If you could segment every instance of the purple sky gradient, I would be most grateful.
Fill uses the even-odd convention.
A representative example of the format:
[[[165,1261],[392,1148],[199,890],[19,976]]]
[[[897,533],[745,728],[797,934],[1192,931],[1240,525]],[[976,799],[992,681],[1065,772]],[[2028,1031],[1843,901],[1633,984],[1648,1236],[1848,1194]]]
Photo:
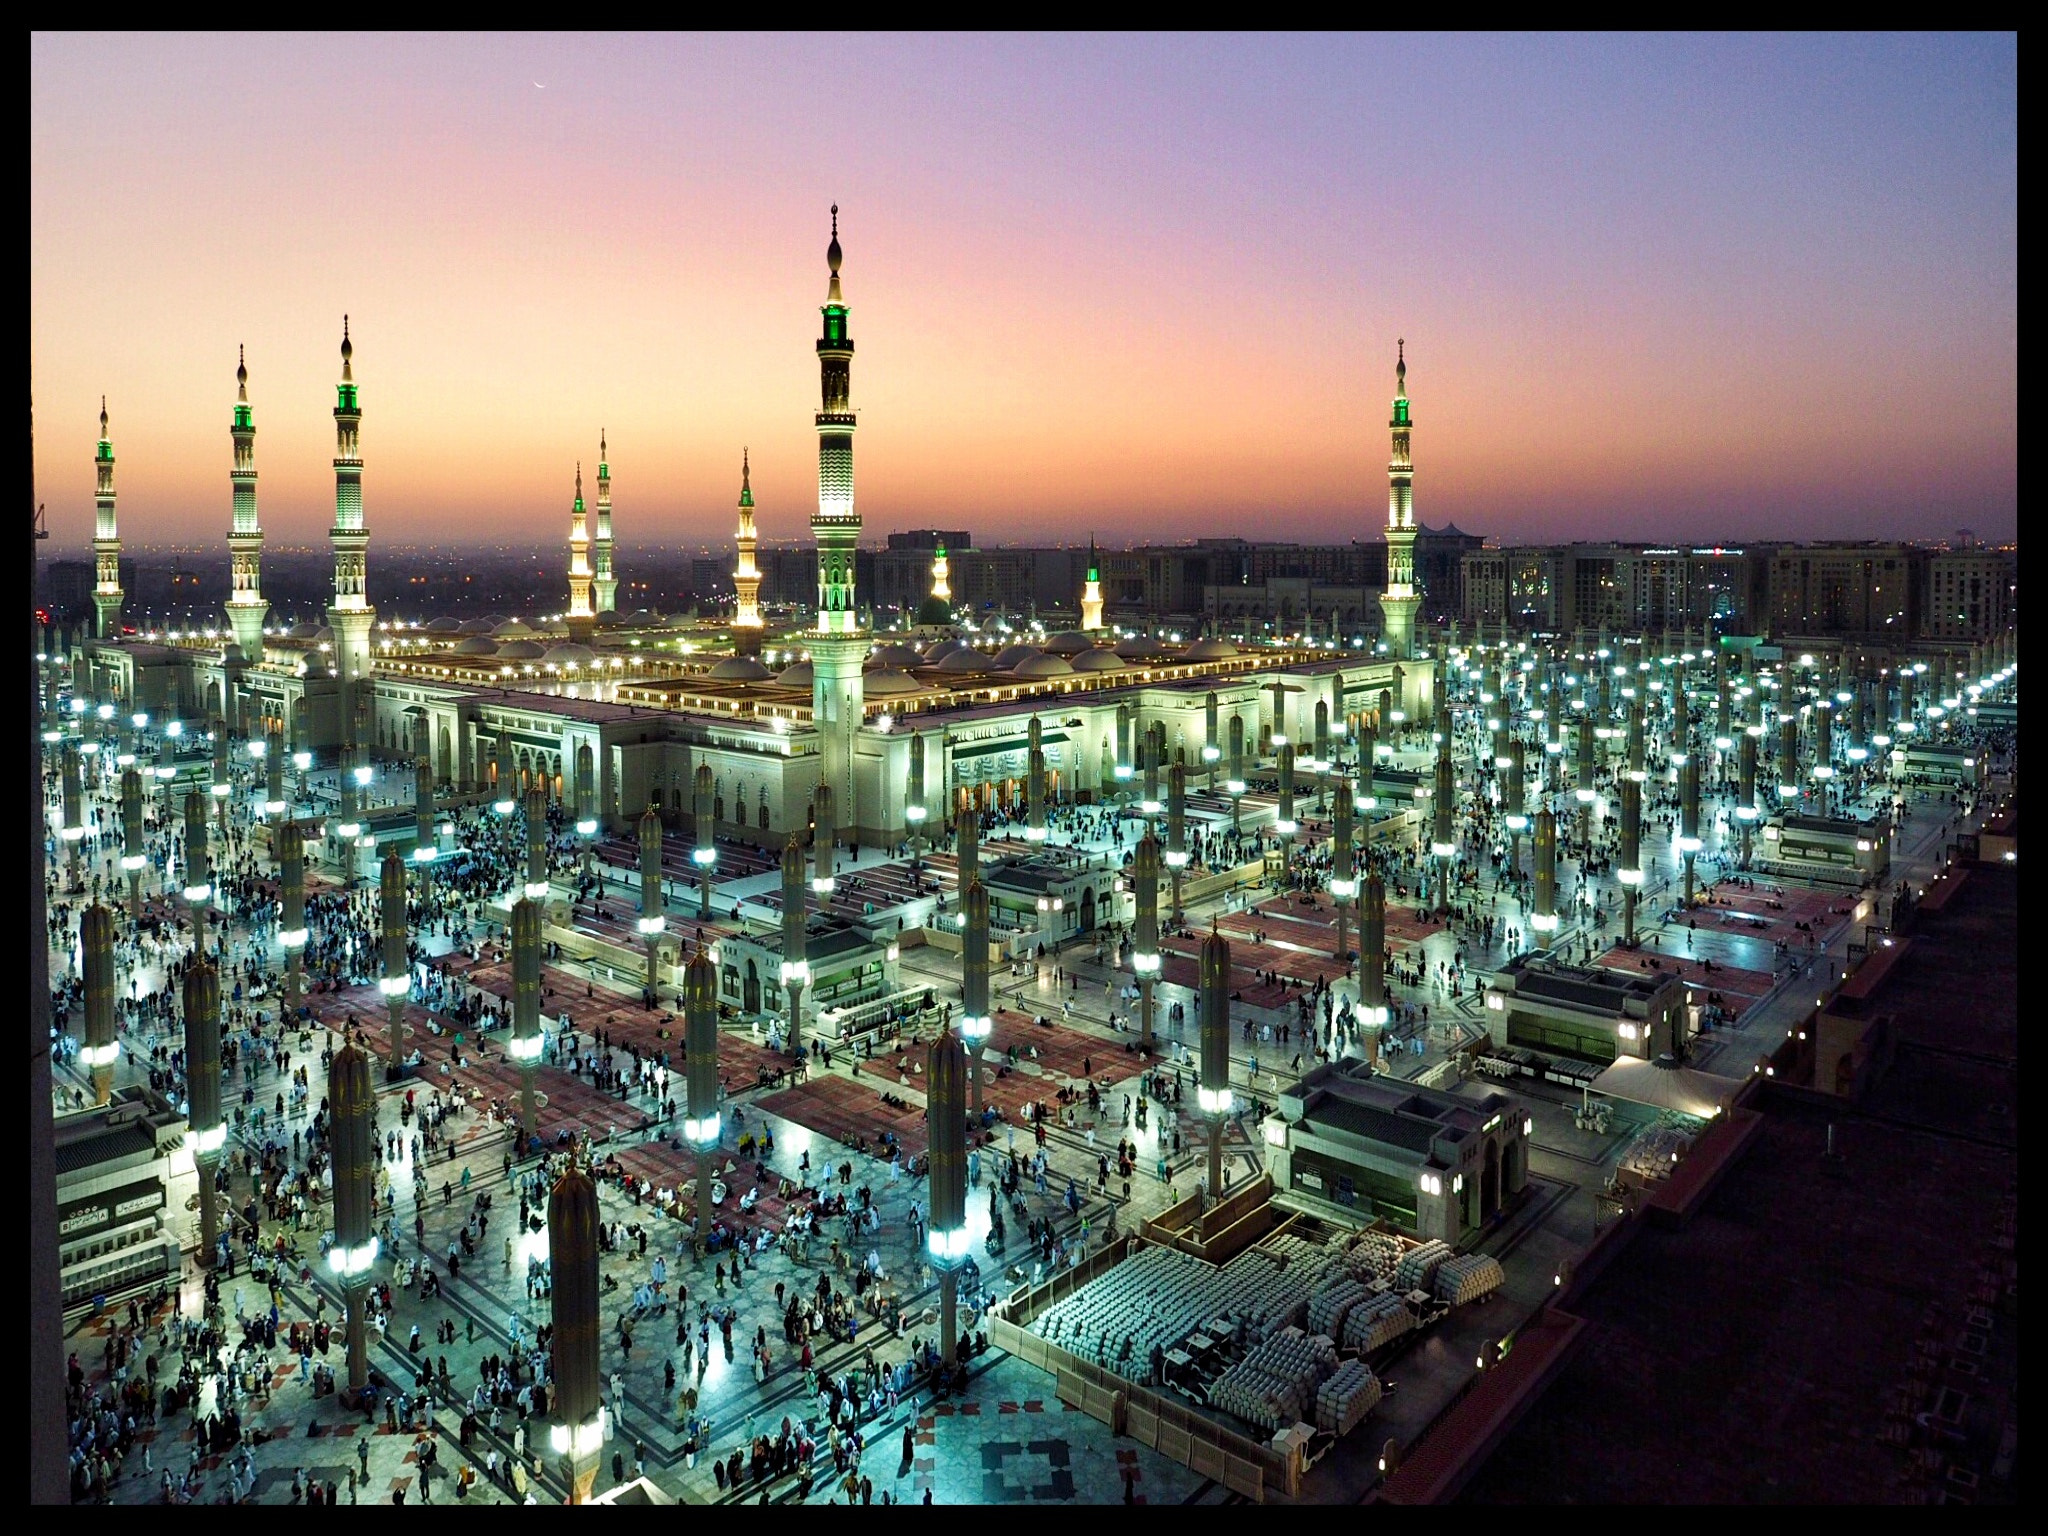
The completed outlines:
[[[373,539],[562,542],[575,470],[609,430],[621,544],[729,539],[741,446],[750,447],[763,537],[799,537],[815,504],[816,339],[829,203],[839,202],[853,338],[858,505],[869,529],[970,525],[982,542],[1192,537],[1375,538],[1382,524],[1394,337],[1408,338],[1419,517],[1500,538],[2014,535],[2016,524],[2016,40],[2012,37],[334,37],[38,35],[32,43],[32,358],[39,490],[58,544],[89,539],[99,396],[108,395],[126,539],[217,539],[227,530],[235,345],[248,344],[263,527],[279,543],[318,540],[332,518],[333,391],[342,311],[351,313],[363,407],[364,503]]]

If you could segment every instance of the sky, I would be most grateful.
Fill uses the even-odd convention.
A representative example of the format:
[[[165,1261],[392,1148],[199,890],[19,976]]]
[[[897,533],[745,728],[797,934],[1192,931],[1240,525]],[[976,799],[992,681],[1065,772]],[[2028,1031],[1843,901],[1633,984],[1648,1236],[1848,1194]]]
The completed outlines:
[[[137,544],[224,539],[237,345],[247,345],[262,525],[273,544],[316,543],[331,523],[337,350],[348,313],[362,407],[363,499],[371,542],[563,543],[578,460],[592,484],[600,429],[608,433],[619,545],[729,543],[744,445],[764,541],[801,539],[816,501],[817,339],[831,204],[838,203],[854,358],[856,504],[867,530],[968,526],[981,544],[1240,536],[1328,543],[1380,535],[1396,338],[1407,339],[1418,520],[1518,541],[2016,536],[2016,39],[2012,36],[384,36],[37,34],[31,49],[31,309],[37,493],[58,546],[90,539],[100,396],[108,398],[123,537]]]

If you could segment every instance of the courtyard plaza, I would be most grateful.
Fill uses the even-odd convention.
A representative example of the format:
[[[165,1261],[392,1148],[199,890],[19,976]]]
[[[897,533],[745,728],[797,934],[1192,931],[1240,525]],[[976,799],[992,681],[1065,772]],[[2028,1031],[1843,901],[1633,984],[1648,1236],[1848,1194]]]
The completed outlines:
[[[793,1212],[865,1188],[874,1207],[867,1231],[825,1216],[809,1243],[770,1242],[729,1288],[730,1247],[695,1259],[682,1222],[656,1207],[698,1177],[699,1158],[674,1136],[674,1084],[656,1065],[678,1031],[668,1009],[645,1007],[638,975],[547,966],[548,1058],[538,1071],[544,1144],[569,1131],[596,1143],[604,1215],[623,1235],[602,1261],[610,1289],[607,1360],[622,1408],[611,1449],[686,1500],[729,1499],[710,1463],[808,1418],[817,1446],[811,1498],[846,1497],[851,1441],[832,1458],[816,1392],[784,1334],[774,1288],[809,1295],[873,1257],[850,1340],[814,1340],[815,1380],[877,1362],[885,1376],[936,1332],[934,1287],[910,1218],[924,1186],[905,1169],[922,1149],[921,1041],[912,1033],[793,1064],[764,1045],[758,1021],[729,1024],[720,1041],[727,1104],[720,1147],[707,1156],[726,1187],[716,1218],[734,1230],[786,1232]],[[1353,966],[1337,958],[1331,899],[1317,878],[1329,825],[1309,794],[1285,878],[1165,915],[1154,1057],[1140,1055],[1126,934],[1085,935],[1030,953],[1001,975],[983,1092],[990,1111],[967,1207],[979,1277],[995,1290],[1031,1277],[1047,1256],[1026,1228],[1073,1247],[1166,1206],[1197,1183],[1200,1144],[1156,1098],[1142,1127],[1134,1122],[1148,1067],[1180,1086],[1192,1058],[1192,947],[1213,920],[1233,941],[1233,1080],[1251,1113],[1228,1141],[1232,1183],[1257,1169],[1256,1110],[1309,1054],[1364,1042],[1332,1033],[1314,1000],[1319,982],[1337,1007],[1356,991]],[[439,1294],[397,1285],[371,1360],[397,1391],[411,1388],[428,1353],[465,1405],[483,1364],[530,1340],[548,1312],[504,1240],[522,1191],[543,1200],[535,1157],[508,1159],[520,1074],[503,1056],[502,899],[445,897],[414,935],[447,1010],[407,1003],[402,1050],[421,1064],[382,1095],[388,1237],[379,1278],[432,1268]],[[1057,1403],[1043,1373],[993,1353],[976,1358],[968,1386],[939,1403],[917,1390],[861,1399],[859,1468],[877,1500],[1220,1498],[1189,1471]],[[110,1493],[120,1503],[163,1499],[162,1472],[197,1473],[192,1495],[212,1499],[239,1483],[256,1502],[288,1502],[294,1471],[343,1486],[366,1463],[357,1497],[450,1500],[462,1465],[480,1473],[467,1498],[509,1499],[516,1412],[480,1413],[464,1448],[459,1403],[423,1391],[412,1431],[315,1397],[281,1342],[243,1382],[241,1458],[198,1448],[188,1414],[141,1430]],[[1560,949],[1626,968],[1653,957],[1722,993],[1730,1018],[1697,1045],[1698,1060],[1741,1072],[1837,955],[1857,898],[1788,881],[1724,882],[1686,922],[1665,919],[1676,854],[1646,836],[1641,949],[1615,948],[1619,888],[1598,867],[1607,845],[1597,833],[1578,870],[1559,858]],[[373,1053],[388,1039],[387,1013],[372,984],[375,918],[324,869],[307,883],[363,941],[327,951],[325,982],[288,1029],[277,1025],[274,870],[229,818],[215,830],[214,867],[231,909],[208,920],[232,985],[234,1128],[227,1206],[241,1212],[280,1165],[289,1169],[321,1083],[297,1081],[355,1023]],[[1393,1024],[1380,1041],[1389,1071],[1431,1074],[1480,1023],[1477,975],[1523,947],[1528,882],[1464,861],[1446,922],[1417,903],[1428,856],[1387,846]],[[154,1077],[176,1097],[181,1020],[159,1003],[190,937],[181,901],[150,889],[180,862],[181,819],[152,815],[144,923],[124,936],[121,1082]],[[273,1292],[247,1274],[247,1249],[219,1284],[226,1318],[277,1311],[278,1339],[340,1309],[315,1250],[325,1211],[316,1182],[291,1231]],[[117,785],[97,780],[77,878],[52,847],[52,978],[75,981],[76,912],[90,887],[120,899]],[[887,856],[842,862],[841,904],[853,870],[886,900],[955,893],[951,853]],[[1069,857],[1123,863],[1144,827],[1136,814],[1055,808],[1050,843]],[[1893,872],[1931,869],[1960,806],[1908,802]],[[128,1314],[122,1303],[68,1325],[89,1384],[105,1385]],[[934,948],[906,947],[904,975],[956,1001],[958,962]],[[1713,816],[1701,883],[1733,863],[1731,818]],[[722,848],[713,912],[732,909],[726,886],[768,876]],[[166,1380],[181,1359],[158,1315],[137,1337]],[[1720,908],[1764,917],[1797,943],[1698,921]],[[205,1278],[189,1261],[175,1300],[182,1317],[200,1316]],[[1015,824],[990,824],[983,863],[1023,845]],[[581,848],[556,838],[556,886],[574,888]],[[1197,802],[1190,822],[1222,843],[1229,811]],[[502,825],[472,808],[457,839],[483,846]],[[419,1488],[422,1431],[439,1440],[436,1487]],[[718,1326],[697,1342],[705,1307],[731,1308],[733,1357]],[[637,909],[636,879],[612,873],[612,911]],[[1256,791],[1239,808],[1250,840],[1273,803]],[[1012,1196],[990,1197],[1012,1150],[1025,1168]],[[690,913],[695,871],[684,859],[669,899]],[[1044,1188],[1029,1165],[1041,1139],[1024,1115],[1043,1104]],[[59,1070],[59,1100],[77,1102],[84,1078],[70,1061]],[[636,1300],[659,1257],[667,1274],[661,1299]],[[1538,1141],[1571,1141],[1570,1120],[1550,1115]],[[1397,744],[1396,764],[1426,762],[1426,740]],[[607,923],[586,898],[575,920],[601,933]],[[1468,821],[1474,854],[1487,848],[1484,812]],[[802,1486],[793,1472],[765,1486],[784,1499]],[[987,1246],[998,1213],[1009,1228],[1002,1254]],[[1132,1148],[1127,1182],[1113,1160],[1119,1139]],[[261,1252],[282,1223],[258,1216]],[[899,1154],[874,1155],[886,1130]]]

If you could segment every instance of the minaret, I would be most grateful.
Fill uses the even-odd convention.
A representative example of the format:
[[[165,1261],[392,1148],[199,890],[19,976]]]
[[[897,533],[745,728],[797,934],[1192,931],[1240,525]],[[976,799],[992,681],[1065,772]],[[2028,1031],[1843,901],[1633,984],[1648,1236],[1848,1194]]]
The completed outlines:
[[[614,574],[610,479],[605,434],[601,427],[600,442],[600,458],[597,472],[596,527],[594,547],[594,607],[597,614],[615,611],[617,581]]]
[[[97,443],[95,460],[97,473],[95,557],[96,583],[93,599],[96,613],[96,637],[104,641],[118,638],[123,598],[119,570],[120,542],[116,523],[115,461],[108,432],[108,415],[104,396],[100,415],[101,435]]]
[[[253,448],[255,429],[247,394],[245,357],[238,357],[238,396],[233,415],[231,433],[234,448],[232,524],[229,536],[231,563],[231,594],[227,607],[228,622],[245,660],[251,664],[263,661],[263,623],[267,610],[261,589],[262,532],[259,526]]]
[[[580,460],[577,465],[569,546],[570,550],[568,631],[572,642],[588,643],[594,630],[594,615],[591,604],[592,575],[589,560],[589,537],[586,512],[582,494]]]
[[[736,564],[735,569],[736,607],[733,627],[736,654],[754,655],[760,648],[763,627],[758,598],[761,577],[755,560],[756,542],[753,499],[750,484],[750,467],[747,450],[743,448],[742,484],[738,505],[739,522],[736,537]]]
[[[343,364],[334,413],[337,428],[335,521],[330,536],[334,557],[334,585],[327,620],[334,633],[333,669],[341,688],[343,745],[355,746],[355,684],[371,674],[370,637],[376,615],[366,597],[366,554],[368,539],[361,503],[359,429],[361,414],[352,369],[352,348],[345,315],[341,355]]]
[[[1093,536],[1091,534],[1088,564],[1084,589],[1081,599],[1081,628],[1084,632],[1103,629],[1103,600],[1101,592],[1098,563]]]
[[[820,783],[831,788],[841,809],[840,822],[857,843],[860,812],[851,777],[853,741],[863,713],[862,665],[869,641],[859,630],[855,596],[855,552],[861,524],[854,504],[852,445],[855,417],[850,405],[850,364],[853,350],[840,283],[841,248],[837,236],[835,203],[827,260],[830,275],[821,336],[816,345],[821,371],[821,408],[814,417],[819,436],[819,502],[812,523],[818,558],[818,622],[809,644],[814,675],[813,719],[820,738]]]
[[[1409,405],[1405,388],[1405,341],[1397,341],[1397,385],[1390,425],[1392,432],[1392,455],[1389,464],[1390,501],[1386,534],[1387,554],[1387,585],[1379,601],[1384,615],[1383,639],[1390,657],[1404,660],[1413,654],[1414,617],[1419,603],[1413,579],[1413,547],[1416,538],[1411,499],[1412,472]]]
[[[949,575],[949,563],[945,547],[941,541],[936,547],[932,571],[931,597],[936,601],[945,602],[950,608],[951,598]]]

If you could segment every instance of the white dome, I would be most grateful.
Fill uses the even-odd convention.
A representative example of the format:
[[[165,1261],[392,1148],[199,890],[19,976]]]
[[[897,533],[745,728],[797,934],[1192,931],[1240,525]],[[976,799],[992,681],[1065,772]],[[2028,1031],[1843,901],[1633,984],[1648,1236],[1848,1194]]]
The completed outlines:
[[[812,663],[808,659],[792,664],[775,677],[776,686],[785,688],[810,690],[814,687],[815,677]]]
[[[1021,680],[1065,677],[1074,675],[1074,667],[1063,657],[1046,654],[1034,654],[1016,665],[1012,673],[1013,677]]]
[[[449,616],[438,616],[428,621],[423,627],[425,633],[440,635],[453,634],[461,631],[461,623]]]
[[[553,644],[547,648],[543,659],[549,664],[563,667],[574,666],[581,668],[591,666],[596,660],[595,652],[587,645],[571,642]]]
[[[725,658],[710,668],[708,676],[718,680],[751,683],[768,680],[774,676],[767,667],[754,658],[738,655]]]
[[[1240,653],[1234,642],[1214,637],[1209,637],[1197,641],[1187,647],[1179,659],[1190,662],[1215,661],[1234,658]]]
[[[455,655],[489,657],[495,655],[497,650],[497,643],[483,635],[470,635],[456,644],[453,648]]]
[[[1123,641],[1115,647],[1116,653],[1126,659],[1148,659],[1160,656],[1164,647],[1156,640],[1148,637],[1138,636]]]
[[[863,692],[865,696],[886,697],[919,691],[923,685],[903,671],[893,668],[883,668],[868,674],[863,681]]]
[[[502,638],[516,638],[530,635],[535,632],[519,618],[508,618],[494,625],[491,633]]]
[[[534,641],[521,639],[510,639],[499,644],[496,651],[498,658],[508,660],[538,660],[544,655],[543,647]]]
[[[1019,643],[1006,646],[997,653],[993,661],[993,666],[1000,670],[1008,670],[1014,668],[1020,663],[1039,654],[1039,650],[1033,646]]]
[[[899,668],[915,667],[924,665],[924,657],[915,647],[899,643],[890,643],[877,646],[868,659],[871,665]]]
[[[293,626],[287,633],[286,638],[311,641],[317,639],[321,632],[321,626],[308,622]]]
[[[1101,672],[1126,668],[1131,664],[1112,649],[1097,647],[1073,657],[1071,664],[1075,672]]]
[[[487,618],[480,617],[462,621],[457,627],[459,632],[466,635],[477,635],[488,634],[492,627],[492,621]]]
[[[1054,634],[1041,646],[1044,651],[1052,654],[1068,656],[1077,655],[1091,648],[1094,643],[1089,634],[1075,629]]]
[[[982,675],[991,670],[991,659],[969,647],[961,646],[941,658],[936,665],[936,670],[949,675],[962,676]]]
[[[928,664],[936,664],[952,653],[965,648],[964,642],[957,637],[950,636],[937,642],[924,652],[923,661]]]

